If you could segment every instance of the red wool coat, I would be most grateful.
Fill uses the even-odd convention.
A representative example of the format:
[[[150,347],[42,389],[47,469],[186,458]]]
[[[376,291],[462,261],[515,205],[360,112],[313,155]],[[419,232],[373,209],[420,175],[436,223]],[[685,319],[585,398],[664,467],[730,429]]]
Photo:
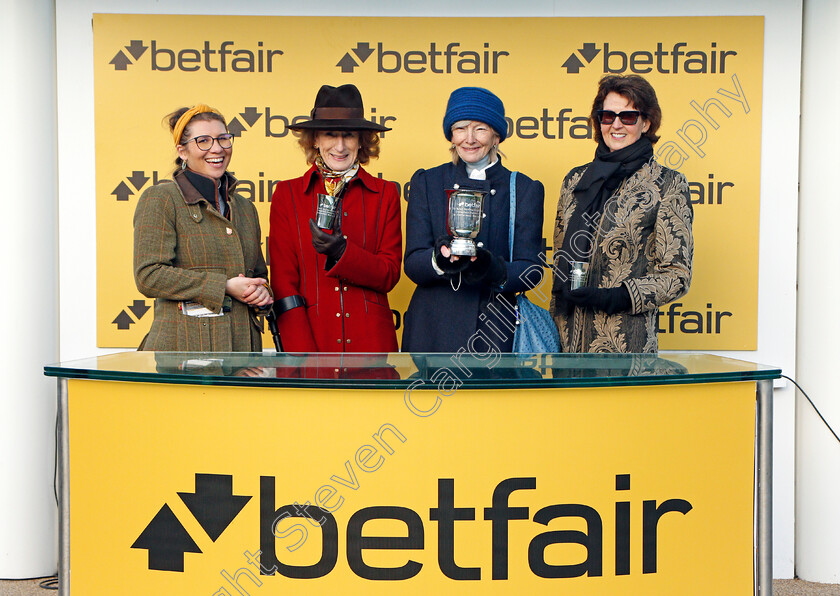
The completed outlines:
[[[347,240],[347,247],[341,258],[329,271],[325,270],[326,256],[315,252],[308,220],[315,218],[318,193],[325,193],[324,184],[316,167],[312,166],[302,177],[280,182],[273,193],[270,215],[269,252],[270,278],[275,300],[301,294],[306,305],[288,311],[279,317],[278,325],[284,350],[292,352],[397,352],[397,344],[394,320],[386,294],[397,284],[401,270],[402,241],[399,198],[396,184],[372,176],[361,168],[345,190],[341,206],[341,230]]]

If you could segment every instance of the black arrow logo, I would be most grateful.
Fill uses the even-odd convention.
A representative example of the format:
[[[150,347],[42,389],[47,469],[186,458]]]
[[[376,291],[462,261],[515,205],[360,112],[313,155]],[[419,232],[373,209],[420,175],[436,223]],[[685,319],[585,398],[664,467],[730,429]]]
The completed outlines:
[[[348,51],[336,65],[341,68],[341,72],[346,73],[353,73],[358,64],[352,57]]]
[[[127,178],[132,184],[136,190],[140,190],[150,178],[144,175],[144,171],[133,171],[132,176]]]
[[[579,49],[580,54],[586,59],[587,63],[591,63],[594,58],[600,51],[600,49],[596,47],[596,43],[584,43],[582,48]]]
[[[567,69],[567,73],[577,74],[584,65],[577,57],[573,52],[566,61],[561,66]]]
[[[240,114],[245,122],[246,122],[249,128],[253,126],[253,124],[263,115],[254,107],[246,107],[244,112]]]
[[[364,63],[367,59],[374,51],[367,42],[358,42],[356,48],[353,48],[353,51],[360,60]]]
[[[202,552],[171,510],[168,505],[164,505],[147,526],[130,548],[144,549],[148,550],[148,568],[156,570],[182,572],[184,571],[184,556],[186,552],[197,553]]]
[[[129,196],[134,194],[125,182],[121,182],[114,190],[111,194],[116,196],[118,201],[127,201]]]
[[[138,320],[142,318],[146,312],[151,308],[146,305],[145,300],[135,300],[132,305],[128,307]]]
[[[128,315],[125,310],[122,310],[118,316],[111,323],[117,325],[118,330],[125,330],[129,329],[131,324],[134,324],[134,320]]]
[[[135,61],[140,58],[147,49],[147,46],[144,46],[141,40],[132,40],[130,45],[125,47],[133,57]]]
[[[120,50],[109,63],[114,65],[115,70],[127,70],[127,66],[132,63],[125,54]]]
[[[228,122],[228,131],[235,137],[240,137],[242,132],[247,129],[239,122],[239,120],[235,117]]]
[[[251,498],[250,496],[241,496],[233,495],[231,475],[203,474],[195,474],[195,493],[177,492],[182,500],[211,539],[215,542]]]

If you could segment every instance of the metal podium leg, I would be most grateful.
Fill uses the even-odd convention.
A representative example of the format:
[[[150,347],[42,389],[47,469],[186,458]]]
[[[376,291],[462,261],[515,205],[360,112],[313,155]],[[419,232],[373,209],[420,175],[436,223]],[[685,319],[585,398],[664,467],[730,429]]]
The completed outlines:
[[[772,578],[773,580],[772,513],[772,468],[773,446],[773,380],[763,380],[757,382],[757,459],[758,473],[756,529],[757,541],[756,566],[756,596],[773,596]]]
[[[58,383],[58,434],[56,447],[58,451],[57,467],[59,507],[58,562],[58,572],[59,596],[70,596],[70,555],[69,462],[69,452],[68,383],[67,378],[59,378]]]

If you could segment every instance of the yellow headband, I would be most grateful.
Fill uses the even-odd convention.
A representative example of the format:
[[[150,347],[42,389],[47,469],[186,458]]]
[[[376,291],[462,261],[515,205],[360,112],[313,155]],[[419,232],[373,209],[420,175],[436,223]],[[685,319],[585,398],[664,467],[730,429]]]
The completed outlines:
[[[173,131],[173,136],[175,144],[179,146],[181,137],[186,127],[193,117],[200,113],[211,112],[221,115],[216,109],[210,107],[205,104],[197,104],[197,105],[187,110],[178,120]]]

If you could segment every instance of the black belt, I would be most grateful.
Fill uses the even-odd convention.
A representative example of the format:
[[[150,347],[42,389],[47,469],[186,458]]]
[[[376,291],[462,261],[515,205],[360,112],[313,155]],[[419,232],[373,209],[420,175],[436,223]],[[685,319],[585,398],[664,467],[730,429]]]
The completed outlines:
[[[272,307],[275,316],[279,316],[292,309],[299,307],[304,306],[305,302],[302,296],[298,295],[293,295],[277,300],[275,300]]]

